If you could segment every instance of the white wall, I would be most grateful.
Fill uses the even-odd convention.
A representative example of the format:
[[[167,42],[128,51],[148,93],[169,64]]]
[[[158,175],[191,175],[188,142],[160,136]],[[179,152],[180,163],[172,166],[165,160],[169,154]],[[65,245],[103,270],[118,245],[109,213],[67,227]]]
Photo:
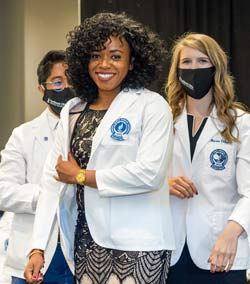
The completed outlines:
[[[23,1],[6,0],[0,0],[0,149],[1,149],[11,132],[12,128],[24,119],[24,20]]]
[[[24,36],[25,64],[25,120],[29,120],[36,116],[44,108],[45,104],[42,103],[40,93],[36,92],[37,84],[36,68],[43,55],[48,51],[52,49],[65,49],[67,45],[66,37],[67,33],[75,27],[78,23],[78,0],[25,0],[25,32]]]
[[[67,45],[66,34],[76,26],[79,22],[80,6],[80,0],[0,0],[0,102],[0,150],[3,148],[11,132],[14,127],[37,116],[45,107],[40,94],[37,90],[37,82],[36,69],[39,62],[45,53],[52,49],[65,49]]]

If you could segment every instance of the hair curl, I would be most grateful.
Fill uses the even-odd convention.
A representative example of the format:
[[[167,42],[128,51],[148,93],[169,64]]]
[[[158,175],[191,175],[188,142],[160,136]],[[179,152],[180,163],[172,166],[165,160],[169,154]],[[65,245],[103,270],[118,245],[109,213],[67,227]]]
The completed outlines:
[[[212,64],[216,68],[213,86],[213,102],[216,106],[218,118],[225,126],[224,130],[221,133],[222,137],[229,142],[239,142],[239,134],[236,126],[237,112],[238,107],[239,109],[246,110],[242,104],[235,102],[234,81],[228,70],[228,59],[226,54],[215,40],[209,36],[204,34],[190,33],[186,33],[176,40],[172,49],[172,56],[170,69],[166,86],[167,99],[172,110],[174,120],[176,120],[183,110],[185,103],[187,94],[182,87],[178,79],[177,73],[177,69],[179,65],[181,50],[182,52],[183,47],[188,47],[196,49],[207,55]],[[237,131],[237,135],[234,136],[233,131],[234,127]]]
[[[81,25],[75,27],[67,36],[69,46],[66,50],[68,66],[68,71],[77,95],[82,99],[90,103],[94,102],[98,96],[98,92],[97,87],[89,76],[88,67],[91,53],[96,50],[105,49],[104,45],[111,36],[116,36],[125,38],[129,45],[131,54],[131,58],[133,58],[133,69],[129,71],[125,79],[123,80],[121,88],[138,88],[148,86],[152,81],[156,79],[158,72],[162,70],[162,63],[166,53],[165,45],[158,35],[140,23],[130,18],[124,13],[98,13],[92,17],[85,19]]]

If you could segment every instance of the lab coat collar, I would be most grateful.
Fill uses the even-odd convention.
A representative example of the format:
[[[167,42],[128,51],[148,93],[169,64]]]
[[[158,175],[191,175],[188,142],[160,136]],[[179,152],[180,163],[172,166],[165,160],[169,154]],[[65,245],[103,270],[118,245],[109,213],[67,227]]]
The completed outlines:
[[[215,105],[213,108],[209,117],[208,118],[204,128],[197,142],[193,158],[193,162],[196,159],[203,148],[211,139],[213,137],[225,128],[224,124],[218,119],[217,112]],[[187,156],[189,161],[191,161],[190,156],[190,143],[188,130],[186,105],[184,107],[183,112],[177,120],[175,124],[175,130],[177,135],[179,135],[179,138],[182,144],[184,151]]]
[[[176,136],[177,134],[179,138],[181,143],[184,150],[184,154],[186,155],[187,160],[191,162],[190,155],[190,144],[189,137],[187,119],[187,115],[186,108],[185,106],[181,114],[177,119],[174,125],[174,131]]]
[[[87,103],[82,101],[79,97],[74,97],[76,98],[73,98],[66,103],[61,112],[60,115],[61,124],[63,129],[65,140],[65,144],[63,148],[65,149],[65,152],[61,154],[63,154],[65,159],[67,159],[68,155],[70,139],[70,134],[71,130],[69,121],[70,117],[70,112],[75,112],[82,111],[85,107]]]
[[[223,129],[223,125],[219,120],[217,114],[216,108],[214,105],[213,108],[209,116],[202,132],[197,142],[193,158],[194,161],[199,155],[199,154],[206,144],[210,142],[212,138],[216,135]]]

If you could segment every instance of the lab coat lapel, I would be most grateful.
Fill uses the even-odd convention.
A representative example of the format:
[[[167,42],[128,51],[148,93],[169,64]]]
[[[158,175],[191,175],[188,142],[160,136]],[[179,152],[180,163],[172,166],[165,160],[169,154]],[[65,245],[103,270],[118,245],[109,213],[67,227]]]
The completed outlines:
[[[38,141],[41,145],[45,152],[48,153],[51,147],[53,141],[53,137],[51,132],[48,120],[46,113],[46,111],[44,111],[40,116],[38,121],[37,119],[37,124],[33,126],[34,132],[34,136]]]
[[[86,103],[82,103],[82,100],[78,97],[76,97],[67,102],[67,103],[64,107],[61,112],[61,122],[64,134],[65,140],[64,139],[65,144],[63,148],[64,150],[64,158],[67,159],[68,155],[70,139],[70,134],[72,129],[71,129],[69,121],[70,121],[70,112],[75,112],[80,111],[84,109],[86,105]]]
[[[112,125],[114,121],[121,117],[124,112],[129,108],[129,106],[133,104],[140,94],[141,90],[135,91],[137,90],[124,90],[119,93],[114,100],[102,120],[99,126],[93,139],[92,149],[91,156],[93,156],[97,148],[105,134],[110,130]]]
[[[221,131],[223,130],[224,126],[220,121],[217,116],[217,112],[215,107],[213,107],[213,109],[209,117],[208,118],[206,123],[197,142],[194,154],[193,160],[195,160],[199,155],[199,154],[201,151],[211,139]]]
[[[183,149],[188,161],[192,162],[191,161],[190,154],[190,145],[188,129],[187,116],[186,108],[184,106],[184,109],[182,113],[178,118],[174,125],[174,129],[175,135],[177,135],[178,136]]]

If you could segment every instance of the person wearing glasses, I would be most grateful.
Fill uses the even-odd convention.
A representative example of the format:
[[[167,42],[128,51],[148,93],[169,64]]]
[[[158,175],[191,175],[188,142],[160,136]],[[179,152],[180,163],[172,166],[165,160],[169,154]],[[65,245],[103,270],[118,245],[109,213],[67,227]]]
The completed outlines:
[[[65,52],[60,50],[52,50],[45,55],[39,64],[37,69],[38,81],[38,89],[47,105],[45,111],[33,120],[23,124],[13,130],[12,134],[4,149],[1,153],[0,174],[0,210],[14,212],[14,217],[8,243],[6,260],[3,268],[11,277],[11,284],[25,284],[26,282],[23,275],[23,271],[28,260],[27,256],[31,242],[34,218],[36,210],[39,195],[41,191],[40,181],[45,160],[54,140],[55,132],[59,119],[60,112],[65,103],[74,96],[74,92],[69,82],[66,72],[67,68]],[[74,284],[74,278],[61,250],[57,221],[55,221],[52,230],[51,235],[46,252],[46,263],[44,267],[44,284],[56,283],[65,284]]]

